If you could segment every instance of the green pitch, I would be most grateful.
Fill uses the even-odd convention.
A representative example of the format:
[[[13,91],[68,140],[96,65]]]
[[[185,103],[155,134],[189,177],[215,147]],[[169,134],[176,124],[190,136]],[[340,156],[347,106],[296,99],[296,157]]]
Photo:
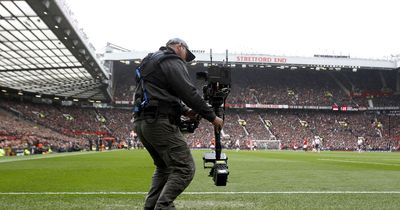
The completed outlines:
[[[216,187],[208,175],[210,169],[203,169],[202,156],[206,150],[196,150],[192,152],[196,160],[197,171],[194,180],[186,191],[174,202],[178,209],[308,209],[400,209],[400,153],[383,153],[327,152],[315,153],[276,151],[226,151],[230,173],[227,187]],[[150,158],[145,150],[72,153],[19,157],[0,157],[0,209],[142,209],[145,193],[148,189],[154,167]]]

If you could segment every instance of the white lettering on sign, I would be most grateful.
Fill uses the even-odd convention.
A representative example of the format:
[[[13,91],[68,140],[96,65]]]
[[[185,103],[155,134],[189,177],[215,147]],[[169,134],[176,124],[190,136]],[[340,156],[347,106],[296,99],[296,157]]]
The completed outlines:
[[[257,56],[237,56],[237,62],[251,62],[268,63],[287,63],[287,58],[281,57],[275,57]]]

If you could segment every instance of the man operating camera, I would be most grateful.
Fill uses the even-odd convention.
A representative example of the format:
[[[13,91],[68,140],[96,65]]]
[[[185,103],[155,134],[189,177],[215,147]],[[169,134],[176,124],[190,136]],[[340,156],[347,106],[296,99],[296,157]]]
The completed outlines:
[[[195,57],[184,40],[176,38],[170,40],[156,52],[152,53],[145,57],[136,72],[137,85],[134,96],[135,106],[134,110],[135,114],[134,127],[140,139],[153,159],[156,167],[152,180],[152,184],[146,198],[144,209],[176,209],[173,202],[179,194],[180,195],[189,184],[193,178],[195,170],[194,161],[184,137],[178,127],[181,115],[183,115],[194,118],[197,113],[210,122],[218,129],[222,129],[223,124],[223,120],[216,115],[198,93],[195,87],[190,80],[186,64],[195,58]],[[182,106],[182,102],[188,106]]]

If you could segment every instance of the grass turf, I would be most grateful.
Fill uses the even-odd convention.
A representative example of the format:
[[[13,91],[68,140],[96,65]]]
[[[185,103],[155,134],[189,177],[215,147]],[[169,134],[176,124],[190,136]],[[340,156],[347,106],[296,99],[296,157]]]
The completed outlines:
[[[197,171],[193,181],[184,194],[178,197],[175,204],[180,209],[398,209],[400,205],[400,153],[320,152],[322,153],[275,151],[225,151],[229,158],[228,162],[230,173],[227,187],[216,187],[208,175],[209,169],[202,169],[202,156],[205,150],[192,151],[196,161]],[[145,150],[59,154],[51,155],[19,157],[0,157],[0,202],[5,209],[142,209],[144,194],[148,189],[154,167],[150,158]],[[32,192],[38,194],[11,194],[9,193]],[[103,193],[105,194],[84,194],[85,192]],[[55,194],[40,194],[43,192],[55,192]],[[60,192],[70,192],[73,194],[56,194]]]

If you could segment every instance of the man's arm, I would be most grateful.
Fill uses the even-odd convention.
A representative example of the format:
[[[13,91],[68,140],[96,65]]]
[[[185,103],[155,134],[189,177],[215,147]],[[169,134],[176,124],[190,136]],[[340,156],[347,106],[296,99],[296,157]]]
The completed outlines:
[[[202,97],[201,97],[196,88],[192,83],[190,79],[184,62],[180,60],[176,59],[167,59],[160,64],[163,71],[168,81],[168,83],[172,89],[183,102],[197,113],[201,115],[204,118],[211,122],[215,120],[216,116],[214,112],[211,107],[209,107]]]

